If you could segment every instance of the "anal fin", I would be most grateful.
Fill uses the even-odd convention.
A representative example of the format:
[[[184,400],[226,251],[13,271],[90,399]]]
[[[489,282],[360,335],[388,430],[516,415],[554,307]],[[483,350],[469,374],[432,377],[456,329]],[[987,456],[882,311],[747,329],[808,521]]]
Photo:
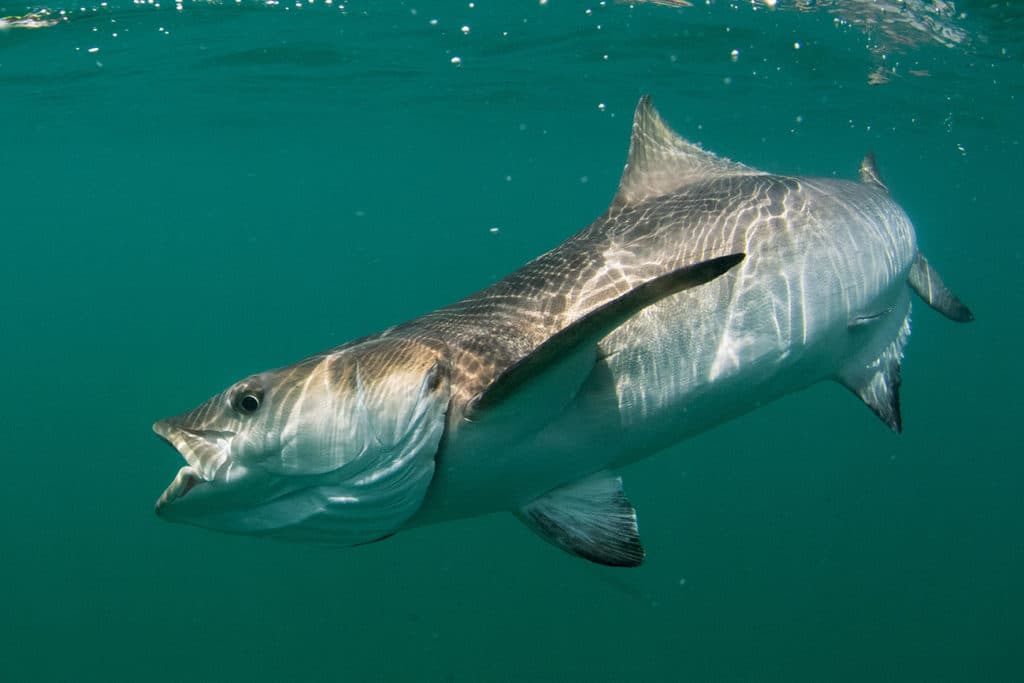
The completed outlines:
[[[896,337],[879,355],[866,361],[860,360],[843,369],[836,379],[856,395],[894,432],[901,433],[902,427],[899,394],[901,379],[901,363],[905,346],[910,334],[909,309],[897,332]]]
[[[636,511],[623,493],[621,478],[603,472],[548,492],[515,512],[516,516],[542,538],[569,553],[596,563],[610,566],[635,567],[643,562],[645,554],[639,538]]]

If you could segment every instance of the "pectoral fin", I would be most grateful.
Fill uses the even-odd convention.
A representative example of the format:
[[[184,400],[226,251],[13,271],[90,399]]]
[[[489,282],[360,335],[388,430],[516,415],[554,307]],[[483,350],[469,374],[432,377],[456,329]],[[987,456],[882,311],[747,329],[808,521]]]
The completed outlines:
[[[621,478],[605,473],[599,473],[583,480],[553,490],[515,512],[516,516],[545,540],[569,553],[596,563],[610,566],[635,567],[643,563],[644,553],[638,534],[636,511],[623,493]]]
[[[720,276],[742,261],[745,255],[741,253],[712,259],[681,268],[643,283],[619,297],[597,308],[556,333],[502,373],[467,405],[466,415],[469,420],[477,420],[501,406],[515,412],[531,413],[550,402],[545,396],[553,393],[562,396],[574,394],[597,360],[598,342],[642,309],[668,296],[703,284]]]

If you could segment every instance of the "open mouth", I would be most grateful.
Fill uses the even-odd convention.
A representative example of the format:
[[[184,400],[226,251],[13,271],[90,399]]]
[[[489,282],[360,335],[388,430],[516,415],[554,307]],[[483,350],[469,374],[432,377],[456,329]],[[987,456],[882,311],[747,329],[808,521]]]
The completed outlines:
[[[225,464],[228,443],[235,434],[226,431],[189,429],[181,425],[177,418],[169,418],[153,424],[153,430],[180,454],[188,464],[180,469],[173,480],[156,502],[156,510],[158,515],[165,506],[186,496],[196,487],[213,480],[217,472]]]

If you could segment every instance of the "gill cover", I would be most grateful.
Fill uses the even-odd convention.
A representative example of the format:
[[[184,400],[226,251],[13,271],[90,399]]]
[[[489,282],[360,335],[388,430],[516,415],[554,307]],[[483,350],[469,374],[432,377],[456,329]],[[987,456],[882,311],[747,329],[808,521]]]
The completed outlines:
[[[224,463],[214,477],[194,483],[157,512],[168,519],[226,532],[341,545],[368,543],[394,533],[419,509],[434,472],[434,458],[445,427],[445,417],[450,397],[449,366],[442,354],[420,343],[402,339],[373,339],[246,379],[191,412],[159,423],[157,431],[189,460],[191,454],[181,434],[197,435],[218,433],[218,422],[230,423],[231,436],[206,445],[208,449],[221,449],[218,459]],[[237,401],[238,387],[259,382],[263,399],[259,411],[240,421],[231,406]],[[203,424],[189,424],[192,415],[203,416]]]

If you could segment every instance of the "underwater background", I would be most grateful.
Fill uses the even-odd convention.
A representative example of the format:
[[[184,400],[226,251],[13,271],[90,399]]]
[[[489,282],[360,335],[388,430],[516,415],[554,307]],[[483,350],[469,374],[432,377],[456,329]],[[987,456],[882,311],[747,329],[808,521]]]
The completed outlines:
[[[30,5],[0,0],[0,410],[0,681],[1007,681],[1024,679],[1024,524],[1021,396],[1024,11],[1017,2],[818,0],[621,4],[609,2],[171,2]],[[151,431],[153,421],[192,407],[247,373],[278,366],[431,310],[473,292],[555,245],[602,213],[614,193],[626,154],[633,106],[645,92],[679,133],[733,159],[769,171],[854,178],[864,152],[874,149],[884,180],[915,223],[923,252],[978,317],[973,325],[953,325],[917,301],[903,373],[904,434],[896,437],[843,387],[826,383],[774,403],[623,471],[627,493],[638,509],[648,562],[635,571],[597,567],[547,546],[508,514],[415,529],[374,545],[341,550],[229,536],[157,520],[152,505],[182,463]]]

